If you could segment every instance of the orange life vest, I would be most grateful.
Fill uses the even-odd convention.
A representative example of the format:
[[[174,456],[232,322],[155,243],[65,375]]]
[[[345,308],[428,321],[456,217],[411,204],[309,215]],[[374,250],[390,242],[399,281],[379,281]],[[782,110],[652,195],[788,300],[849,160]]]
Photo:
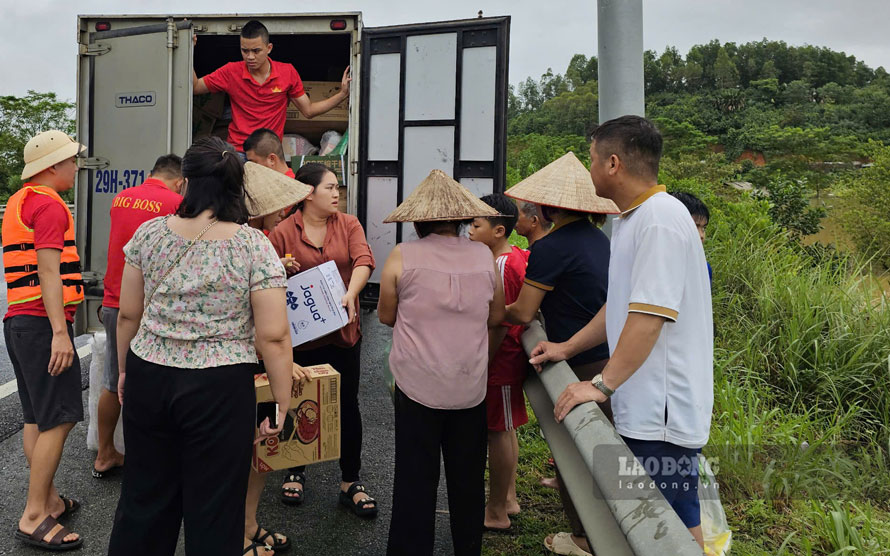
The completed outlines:
[[[81,303],[84,298],[84,292],[80,262],[75,243],[74,221],[69,209],[57,192],[49,187],[31,184],[27,184],[9,198],[2,224],[3,261],[7,291],[8,306],[42,298],[38,273],[37,258],[34,242],[34,230],[26,226],[22,220],[22,208],[29,195],[47,195],[61,204],[68,215],[68,225],[64,237],[64,246],[61,253],[60,270],[63,288],[63,302],[66,306]]]

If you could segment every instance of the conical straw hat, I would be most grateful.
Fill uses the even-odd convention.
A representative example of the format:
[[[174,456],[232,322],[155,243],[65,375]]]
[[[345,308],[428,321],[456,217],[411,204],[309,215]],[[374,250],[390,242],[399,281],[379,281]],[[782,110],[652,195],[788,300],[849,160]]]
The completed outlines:
[[[244,165],[244,185],[246,193],[245,199],[250,217],[255,218],[269,215],[300,202],[313,192],[312,187],[262,165],[248,161]]]
[[[466,220],[478,217],[498,216],[498,212],[472,194],[469,190],[440,170],[433,170],[401,204],[385,219],[383,223],[402,222],[414,222]]]
[[[592,213],[615,214],[620,212],[614,201],[598,196],[589,172],[574,153],[570,151],[561,157],[507,190],[506,195],[515,199],[547,206]]]

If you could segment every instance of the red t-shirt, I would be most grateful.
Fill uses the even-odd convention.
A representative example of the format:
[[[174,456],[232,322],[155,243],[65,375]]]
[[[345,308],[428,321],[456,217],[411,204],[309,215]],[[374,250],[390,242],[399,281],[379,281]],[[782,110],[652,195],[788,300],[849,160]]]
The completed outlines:
[[[228,132],[228,141],[240,152],[243,148],[243,142],[252,132],[260,128],[269,128],[282,138],[286,117],[287,106],[290,100],[304,95],[305,91],[300,76],[291,64],[275,62],[269,58],[271,66],[270,75],[263,84],[258,84],[251,76],[244,62],[231,62],[204,77],[204,83],[211,92],[225,92],[230,96],[232,117]]]
[[[489,364],[488,385],[492,386],[511,385],[521,385],[525,378],[528,366],[528,358],[521,344],[521,335],[525,330],[525,326],[519,325],[508,325],[509,329],[494,358]],[[525,274],[529,255],[528,251],[512,246],[512,252],[498,256],[496,260],[503,282],[505,297],[505,304],[509,305],[517,300],[525,278]]]
[[[293,179],[295,179],[295,175],[294,171],[290,168],[288,168],[288,169],[285,173],[285,175]]]
[[[47,195],[31,194],[25,200],[22,207],[22,220],[25,225],[34,230],[34,239],[35,249],[52,248],[61,251],[64,247],[64,236],[67,230],[69,214],[68,209]],[[48,317],[42,298],[9,306],[4,320],[16,315],[26,315]],[[79,304],[65,306],[66,319],[72,323]],[[4,217],[14,217],[12,213],[7,213]],[[25,184],[26,186],[39,184]]]
[[[127,189],[115,196],[110,211],[111,222],[109,236],[106,273],[104,279],[104,292],[103,307],[119,308],[119,299],[124,260],[123,248],[132,237],[141,224],[156,217],[174,214],[182,200],[180,195],[172,191],[160,180],[149,177],[142,185]]]

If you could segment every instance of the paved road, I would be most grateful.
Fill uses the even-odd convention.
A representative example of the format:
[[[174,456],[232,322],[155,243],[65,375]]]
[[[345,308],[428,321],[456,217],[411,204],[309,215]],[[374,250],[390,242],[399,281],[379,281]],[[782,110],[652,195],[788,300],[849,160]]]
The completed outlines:
[[[362,478],[381,505],[380,515],[374,520],[361,520],[337,505],[339,469],[335,461],[310,467],[305,504],[297,508],[287,507],[278,502],[278,487],[282,472],[272,472],[260,506],[260,522],[266,527],[291,535],[296,545],[288,554],[310,554],[376,556],[384,554],[389,526],[393,471],[393,419],[391,401],[382,379],[381,370],[383,346],[390,336],[389,329],[377,323],[376,312],[363,315],[365,337],[362,350],[363,376],[360,392],[361,406],[364,423],[364,446]],[[74,554],[95,555],[105,554],[119,492],[119,479],[96,480],[91,477],[90,470],[95,454],[86,448],[86,423],[80,423],[74,429],[67,443],[56,481],[61,493],[82,501],[83,507],[67,521],[69,526],[85,538],[84,548]],[[0,469],[3,479],[0,483],[0,522],[4,524],[0,536],[0,555],[30,556],[44,553],[22,546],[14,541],[13,533],[23,507],[27,489],[28,475],[21,447],[20,423],[12,434],[0,436]],[[447,499],[443,481],[440,485],[436,556],[453,554],[448,526]],[[14,394],[0,401],[1,426],[9,428],[7,413],[15,415],[19,408],[18,396]],[[10,366],[4,349],[0,357],[0,365]],[[88,358],[81,362],[86,373],[89,366]],[[88,393],[85,389],[83,396],[86,409]],[[177,555],[184,554],[181,541]]]

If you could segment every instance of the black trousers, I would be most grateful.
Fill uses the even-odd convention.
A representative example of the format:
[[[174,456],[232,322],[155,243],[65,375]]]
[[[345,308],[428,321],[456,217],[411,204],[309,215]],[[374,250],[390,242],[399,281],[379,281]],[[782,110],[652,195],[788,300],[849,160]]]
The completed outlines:
[[[341,454],[339,462],[341,470],[341,480],[345,482],[358,482],[361,465],[362,435],[362,423],[358,400],[361,360],[361,339],[352,348],[344,348],[331,345],[304,351],[293,350],[293,361],[302,366],[329,364],[340,374]],[[305,466],[290,468],[289,472],[305,472]]]
[[[130,351],[127,356],[123,411],[124,435],[127,451],[120,497],[109,547],[109,556],[165,556],[174,554],[181,524],[185,527],[185,550],[188,555],[238,556],[242,553],[247,484],[255,421],[254,364],[242,364],[203,369],[178,369],[145,362]]]
[[[440,451],[444,460],[453,547],[456,556],[471,556],[481,554],[485,499],[484,480],[487,444],[487,421],[485,401],[472,408],[456,410],[433,409],[413,401],[396,387],[395,394],[395,471],[392,514],[387,551],[388,556],[433,555],[437,498],[440,469]]]

